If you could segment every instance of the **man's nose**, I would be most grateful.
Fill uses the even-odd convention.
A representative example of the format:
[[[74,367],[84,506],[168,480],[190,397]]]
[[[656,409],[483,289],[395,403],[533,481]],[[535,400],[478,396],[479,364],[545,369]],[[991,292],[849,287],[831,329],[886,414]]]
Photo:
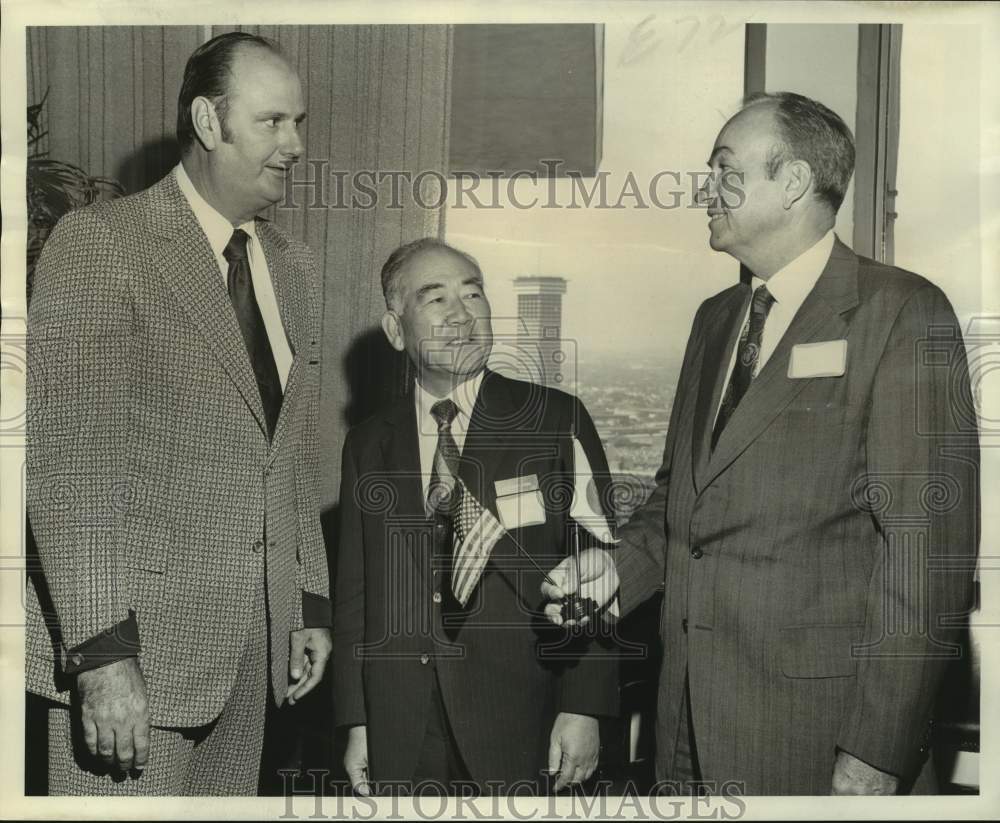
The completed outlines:
[[[695,197],[695,204],[699,206],[707,206],[715,198],[716,194],[717,185],[714,174],[710,174],[706,179],[704,183],[697,189]]]
[[[296,160],[304,153],[304,145],[300,136],[298,126],[291,123],[284,139],[282,149],[283,154]]]
[[[469,311],[464,301],[460,299],[452,300],[449,306],[448,318],[448,322],[453,325],[463,325],[469,323],[473,320],[473,316]]]

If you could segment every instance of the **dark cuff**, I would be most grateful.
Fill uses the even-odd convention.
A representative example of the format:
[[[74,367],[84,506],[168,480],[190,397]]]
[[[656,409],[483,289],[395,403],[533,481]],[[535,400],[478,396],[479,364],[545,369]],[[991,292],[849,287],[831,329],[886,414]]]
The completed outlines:
[[[127,619],[76,646],[67,651],[64,670],[67,675],[73,675],[138,655],[140,650],[138,625],[135,612],[130,610]]]
[[[329,598],[309,592],[302,591],[302,608],[303,628],[332,628],[332,604]]]

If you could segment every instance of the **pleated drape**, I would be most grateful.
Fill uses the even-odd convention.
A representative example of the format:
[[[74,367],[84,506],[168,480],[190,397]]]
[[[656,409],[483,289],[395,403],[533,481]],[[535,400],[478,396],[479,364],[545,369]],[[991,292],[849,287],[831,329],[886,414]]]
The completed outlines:
[[[315,250],[323,276],[323,380],[321,420],[322,476],[320,493],[324,506],[333,504],[339,485],[340,449],[348,426],[407,389],[406,362],[385,344],[376,325],[384,307],[378,274],[385,257],[402,241],[441,233],[441,208],[426,207],[412,197],[410,185],[397,177],[398,196],[393,197],[391,172],[436,177],[447,172],[451,37],[448,26],[250,26],[241,27],[38,27],[27,30],[28,105],[48,94],[43,123],[50,132],[39,146],[51,158],[74,163],[90,174],[115,178],[130,192],[140,191],[162,177],[180,159],[175,139],[176,101],[187,56],[207,37],[238,28],[275,39],[302,78],[308,115],[304,128],[305,155],[294,176],[314,183],[294,188],[292,200],[270,210],[269,216]],[[377,190],[379,197],[359,196],[353,208],[350,201],[359,175],[363,186]],[[426,196],[425,205],[434,206],[438,197]],[[370,177],[382,171],[382,185]]]

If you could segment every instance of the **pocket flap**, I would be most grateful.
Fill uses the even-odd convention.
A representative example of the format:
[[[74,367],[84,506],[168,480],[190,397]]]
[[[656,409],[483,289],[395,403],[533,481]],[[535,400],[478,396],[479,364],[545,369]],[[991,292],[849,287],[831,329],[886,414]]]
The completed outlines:
[[[172,543],[172,530],[168,524],[136,518],[128,518],[124,530],[124,555],[126,565],[132,568],[163,574],[168,569]]]
[[[794,626],[782,627],[780,634],[781,650],[780,655],[782,670],[785,676],[792,678],[824,678],[853,676],[856,672],[857,661],[852,652],[852,646],[860,642],[864,628],[864,623]]]

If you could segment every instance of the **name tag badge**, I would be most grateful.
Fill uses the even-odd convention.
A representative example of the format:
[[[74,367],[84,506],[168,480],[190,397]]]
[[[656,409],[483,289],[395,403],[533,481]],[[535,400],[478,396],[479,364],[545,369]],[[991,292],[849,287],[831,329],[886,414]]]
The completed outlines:
[[[495,481],[497,511],[499,519],[507,531],[528,526],[543,524],[546,519],[543,497],[538,484],[537,474],[503,480]]]
[[[787,376],[791,379],[806,379],[820,377],[839,377],[846,373],[847,339],[843,339],[804,344],[798,344],[792,347]]]

